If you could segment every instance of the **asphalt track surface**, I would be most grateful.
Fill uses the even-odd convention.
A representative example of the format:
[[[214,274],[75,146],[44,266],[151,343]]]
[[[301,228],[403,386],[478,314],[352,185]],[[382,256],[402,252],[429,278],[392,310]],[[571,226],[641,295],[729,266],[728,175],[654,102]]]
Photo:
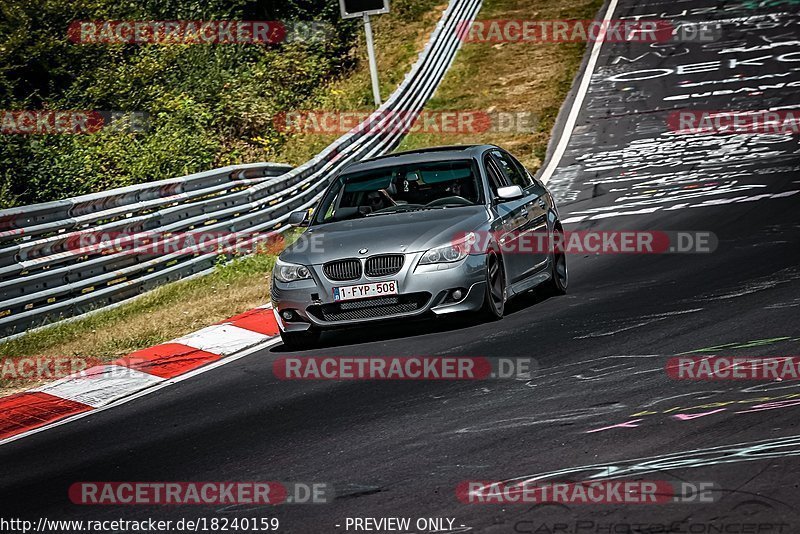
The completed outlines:
[[[568,229],[710,231],[720,239],[717,251],[707,254],[618,255],[573,255],[569,258],[570,294],[544,300],[533,295],[511,302],[504,320],[484,325],[466,319],[353,330],[326,337],[321,348],[296,355],[379,356],[437,355],[536,358],[540,368],[534,379],[472,382],[288,382],[275,379],[271,363],[285,352],[280,344],[141,399],[0,447],[0,508],[3,517],[84,519],[212,517],[278,517],[284,533],[343,532],[346,517],[454,517],[458,531],[498,532],[590,532],[714,532],[712,525],[734,525],[724,532],[748,532],[746,524],[761,524],[759,533],[800,531],[800,429],[798,425],[800,382],[693,382],[670,380],[663,369],[667,359],[678,354],[765,356],[797,355],[800,338],[800,147],[798,135],[688,135],[671,133],[666,124],[669,110],[765,109],[800,104],[800,29],[797,3],[783,1],[771,6],[706,1],[622,2],[616,6],[612,19],[636,15],[687,20],[727,19],[722,39],[709,43],[605,43],[568,148],[550,184],[560,197]],[[338,497],[330,504],[222,509],[196,507],[89,507],[70,504],[66,489],[75,481],[318,481],[332,484]],[[463,480],[500,480],[534,477],[546,480],[584,480],[600,472],[591,465],[611,466],[618,477],[715,482],[717,502],[652,505],[469,505],[457,501],[454,487]],[[591,432],[628,421],[630,425]]]

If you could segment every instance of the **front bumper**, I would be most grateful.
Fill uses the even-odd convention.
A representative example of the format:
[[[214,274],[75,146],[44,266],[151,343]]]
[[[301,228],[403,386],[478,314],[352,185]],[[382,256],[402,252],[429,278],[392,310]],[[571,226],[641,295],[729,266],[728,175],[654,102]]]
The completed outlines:
[[[280,329],[287,332],[305,331],[312,327],[323,329],[432,314],[439,315],[480,309],[484,301],[485,289],[485,266],[486,256],[482,254],[470,255],[446,269],[436,265],[417,266],[422,253],[407,253],[403,267],[396,275],[377,278],[363,276],[358,280],[335,282],[329,280],[323,275],[322,265],[311,265],[310,269],[313,278],[288,283],[272,280],[271,295],[274,313]],[[333,300],[333,288],[395,279],[398,284],[398,295],[338,302]],[[452,299],[453,289],[462,289],[462,296],[457,302]],[[283,319],[282,312],[290,310],[293,314],[292,320]]]

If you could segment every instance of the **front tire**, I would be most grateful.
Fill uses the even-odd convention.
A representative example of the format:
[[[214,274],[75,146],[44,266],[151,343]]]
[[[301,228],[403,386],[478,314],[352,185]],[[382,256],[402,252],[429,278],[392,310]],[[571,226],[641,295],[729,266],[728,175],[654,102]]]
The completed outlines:
[[[298,332],[280,332],[281,338],[285,347],[290,350],[300,350],[313,348],[319,341],[321,334],[320,330],[311,329],[310,330]]]
[[[488,320],[497,320],[503,317],[507,292],[504,269],[501,261],[495,252],[491,251],[487,254],[486,268],[485,272],[486,276],[486,289],[484,303],[480,313]]]

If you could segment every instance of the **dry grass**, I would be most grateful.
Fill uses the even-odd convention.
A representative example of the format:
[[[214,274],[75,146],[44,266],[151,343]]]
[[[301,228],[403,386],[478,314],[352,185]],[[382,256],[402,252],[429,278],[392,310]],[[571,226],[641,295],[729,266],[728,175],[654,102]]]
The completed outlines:
[[[532,172],[541,166],[558,111],[570,88],[586,47],[585,43],[522,43],[465,43],[437,93],[427,106],[427,110],[480,110],[490,112],[531,112],[536,119],[535,131],[528,133],[483,133],[443,135],[417,134],[408,135],[400,149],[410,149],[436,145],[489,143],[503,146],[519,157]],[[543,20],[566,19],[593,19],[602,4],[601,0],[563,0],[556,2],[549,0],[486,0],[478,19],[530,19]]]

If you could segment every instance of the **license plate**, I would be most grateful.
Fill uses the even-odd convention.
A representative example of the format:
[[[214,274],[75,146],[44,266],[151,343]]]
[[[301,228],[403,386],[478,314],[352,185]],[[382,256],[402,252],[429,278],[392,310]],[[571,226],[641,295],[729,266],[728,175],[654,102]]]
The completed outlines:
[[[333,296],[335,301],[341,301],[382,296],[387,295],[394,295],[398,293],[397,281],[393,281],[380,282],[350,286],[340,287],[333,288]]]

